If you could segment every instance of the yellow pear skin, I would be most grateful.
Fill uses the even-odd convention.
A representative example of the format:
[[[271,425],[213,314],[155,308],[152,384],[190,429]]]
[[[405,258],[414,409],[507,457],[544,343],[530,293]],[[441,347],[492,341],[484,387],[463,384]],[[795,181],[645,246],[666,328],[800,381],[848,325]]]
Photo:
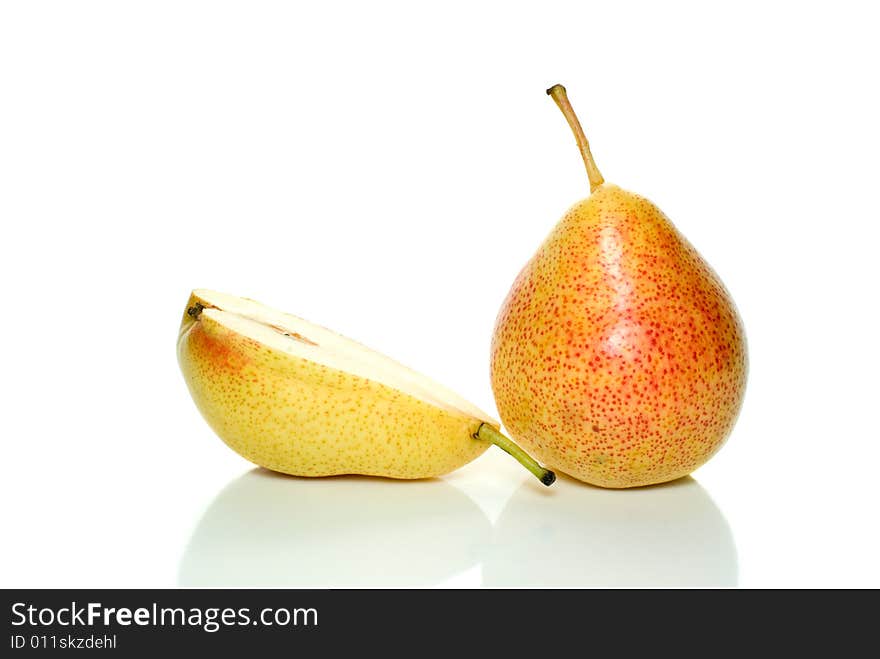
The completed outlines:
[[[492,346],[491,368],[493,389],[503,424],[518,444],[549,466],[590,484],[612,488],[643,486],[672,480],[689,474],[716,453],[732,430],[743,400],[747,370],[745,332],[735,307],[720,279],[660,210],[647,199],[605,182],[594,163],[586,141],[561,86],[548,89],[565,114],[576,135],[591,183],[591,195],[570,209],[517,277],[498,315]]]
[[[500,424],[445,389],[389,359],[319,327],[243,299],[197,289],[188,302],[179,333],[178,361],[193,399],[210,426],[227,445],[249,461],[275,471],[298,476],[357,474],[404,479],[420,479],[446,474],[470,462],[486,450]],[[352,372],[317,362],[327,343],[333,343],[335,353],[343,354]],[[357,372],[391,372],[401,388],[417,392],[429,401],[363,375]]]

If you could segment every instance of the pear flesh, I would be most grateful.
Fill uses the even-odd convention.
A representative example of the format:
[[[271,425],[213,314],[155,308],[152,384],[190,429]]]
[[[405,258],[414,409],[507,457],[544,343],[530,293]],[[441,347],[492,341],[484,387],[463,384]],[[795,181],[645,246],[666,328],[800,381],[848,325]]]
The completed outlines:
[[[178,342],[178,360],[193,399],[204,418],[225,443],[249,461],[275,471],[302,476],[358,474],[407,479],[425,478],[449,473],[479,456],[491,443],[473,439],[485,424],[497,431],[498,422],[450,390],[383,355],[327,329],[247,299],[202,289],[192,292],[181,326]]]

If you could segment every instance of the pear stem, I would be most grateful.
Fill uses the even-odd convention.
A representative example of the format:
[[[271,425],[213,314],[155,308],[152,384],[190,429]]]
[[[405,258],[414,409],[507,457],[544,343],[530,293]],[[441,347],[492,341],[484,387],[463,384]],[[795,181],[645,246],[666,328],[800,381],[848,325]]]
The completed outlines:
[[[590,150],[589,144],[579,121],[568,99],[565,87],[557,83],[545,91],[551,96],[564,115],[575,137],[587,171],[591,192],[595,191],[605,180],[596,165]]]
[[[556,479],[555,472],[542,467],[521,448],[510,439],[488,424],[483,422],[473,437],[478,440],[488,441],[494,444],[512,456],[531,472],[546,486],[552,485]]]

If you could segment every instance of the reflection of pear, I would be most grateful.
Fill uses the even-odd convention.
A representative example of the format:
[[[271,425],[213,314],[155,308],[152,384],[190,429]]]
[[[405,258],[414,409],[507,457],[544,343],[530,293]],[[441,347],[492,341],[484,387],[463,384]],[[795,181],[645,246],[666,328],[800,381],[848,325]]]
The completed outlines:
[[[442,480],[398,482],[355,477],[315,480],[287,477],[256,468],[235,480],[220,492],[200,521],[181,561],[179,583],[188,586],[277,586],[306,587],[432,586],[479,563],[492,531],[486,516],[467,496]]]
[[[737,581],[737,558],[732,534],[721,512],[701,486],[690,477],[663,485],[638,489],[611,491],[585,486],[566,480],[553,493],[538,491],[528,482],[518,489],[507,504],[496,526],[494,542],[483,569],[485,586],[628,586],[639,587],[690,586],[734,586]]]

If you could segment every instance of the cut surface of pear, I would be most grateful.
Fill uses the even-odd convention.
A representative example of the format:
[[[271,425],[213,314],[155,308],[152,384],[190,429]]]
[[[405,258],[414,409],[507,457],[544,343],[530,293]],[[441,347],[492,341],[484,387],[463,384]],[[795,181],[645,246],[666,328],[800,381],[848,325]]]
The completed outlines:
[[[293,315],[273,309],[255,301],[205,289],[198,289],[192,294],[203,307],[202,314],[228,330],[285,354],[379,383],[450,412],[462,414],[498,425],[490,416],[454,392],[392,359],[342,335]]]
[[[358,474],[410,479],[443,475],[471,461],[484,451],[498,433],[498,422],[456,393],[380,353],[318,325],[251,300],[199,288],[192,293],[182,320],[178,342],[178,359],[193,400],[211,427],[231,448],[250,461],[275,471],[302,476]]]

